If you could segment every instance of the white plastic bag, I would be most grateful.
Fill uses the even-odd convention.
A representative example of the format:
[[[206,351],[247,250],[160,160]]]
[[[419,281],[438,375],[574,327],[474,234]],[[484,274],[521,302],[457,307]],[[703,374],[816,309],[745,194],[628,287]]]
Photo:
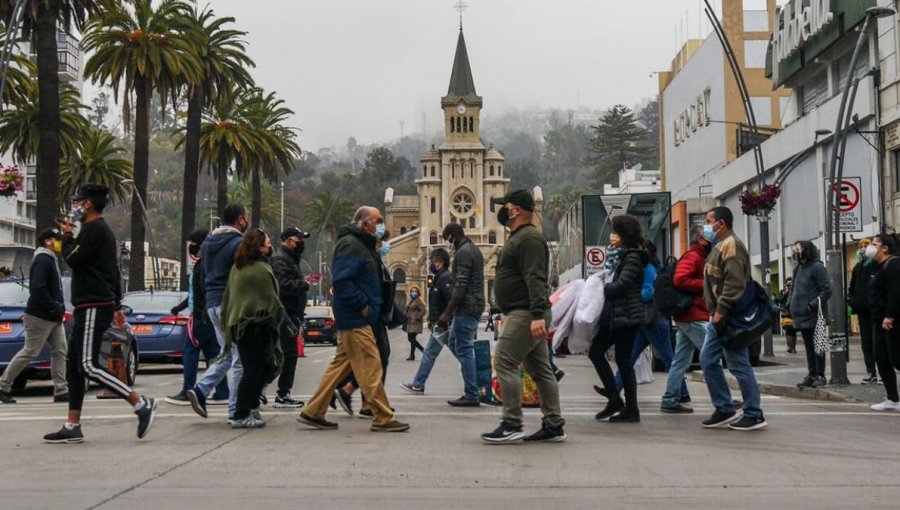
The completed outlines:
[[[558,348],[561,342],[569,336],[575,312],[577,301],[584,287],[584,280],[579,279],[573,281],[556,291],[550,299],[552,307],[552,313],[551,330],[555,331],[553,339],[553,349]]]
[[[637,384],[648,384],[654,382],[654,378],[652,370],[653,357],[651,349],[648,347],[643,350],[639,356],[634,366]]]
[[[599,321],[605,301],[603,272],[590,276],[586,281],[576,306],[572,328],[569,338],[569,348],[572,353],[588,352],[599,325]]]

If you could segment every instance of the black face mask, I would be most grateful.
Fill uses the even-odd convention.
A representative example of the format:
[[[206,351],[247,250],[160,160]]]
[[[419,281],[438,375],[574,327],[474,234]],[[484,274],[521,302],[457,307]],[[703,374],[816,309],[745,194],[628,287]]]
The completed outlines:
[[[294,250],[295,252],[298,256],[302,255],[305,250],[305,243],[300,242],[302,243],[298,243]]]
[[[506,226],[510,219],[509,211],[506,207],[502,207],[497,213],[497,217],[498,221],[502,226]]]
[[[195,257],[199,256],[199,255],[201,251],[201,246],[198,244],[192,244],[194,243],[190,244],[188,250],[190,255],[194,256]]]
[[[793,259],[797,262],[803,262],[805,259],[803,255],[803,253],[799,253],[795,252],[792,255]]]

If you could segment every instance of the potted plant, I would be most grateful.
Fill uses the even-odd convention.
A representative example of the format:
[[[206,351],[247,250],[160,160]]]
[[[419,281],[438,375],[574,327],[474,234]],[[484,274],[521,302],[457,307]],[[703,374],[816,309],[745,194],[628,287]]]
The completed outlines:
[[[25,177],[18,167],[13,166],[7,167],[0,163],[0,196],[5,197],[13,197],[20,191],[24,190],[23,182]]]
[[[752,188],[741,192],[739,197],[743,214],[750,215],[761,217],[768,217],[774,208],[781,193],[780,186],[773,184],[767,184],[759,188]]]

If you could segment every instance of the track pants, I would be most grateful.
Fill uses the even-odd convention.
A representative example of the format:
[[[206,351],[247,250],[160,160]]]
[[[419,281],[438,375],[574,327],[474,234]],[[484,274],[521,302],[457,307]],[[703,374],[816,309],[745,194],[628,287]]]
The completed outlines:
[[[77,308],[74,313],[73,333],[69,341],[67,371],[67,381],[69,389],[69,410],[81,411],[86,389],[85,377],[103,386],[124,399],[132,393],[132,389],[123,382],[98,365],[98,361],[103,335],[110,325],[114,314],[114,308],[112,304],[93,307]]]

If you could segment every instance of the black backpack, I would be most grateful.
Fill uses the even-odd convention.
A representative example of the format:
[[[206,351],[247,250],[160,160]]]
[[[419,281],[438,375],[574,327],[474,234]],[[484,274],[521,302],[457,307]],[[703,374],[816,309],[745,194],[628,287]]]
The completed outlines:
[[[677,289],[674,284],[674,276],[678,263],[682,260],[669,256],[666,261],[663,267],[659,269],[653,283],[654,289],[654,303],[661,314],[666,317],[671,317],[687,311],[691,306],[693,302],[693,297]]]

